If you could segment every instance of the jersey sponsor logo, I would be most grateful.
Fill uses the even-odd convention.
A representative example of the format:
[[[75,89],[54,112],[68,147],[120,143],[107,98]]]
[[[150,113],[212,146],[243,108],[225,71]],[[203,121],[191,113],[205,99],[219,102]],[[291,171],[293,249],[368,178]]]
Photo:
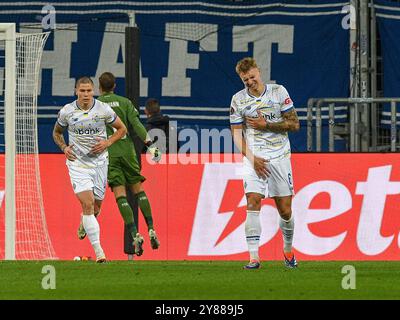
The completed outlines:
[[[235,113],[235,110],[232,106],[230,109],[230,113],[231,115]]]
[[[268,120],[273,120],[277,119],[277,116],[276,115],[271,113],[272,114],[264,114],[263,117]]]
[[[89,135],[100,134],[100,129],[98,128],[92,129],[94,128],[90,128],[86,129],[74,129],[74,133],[78,135]]]

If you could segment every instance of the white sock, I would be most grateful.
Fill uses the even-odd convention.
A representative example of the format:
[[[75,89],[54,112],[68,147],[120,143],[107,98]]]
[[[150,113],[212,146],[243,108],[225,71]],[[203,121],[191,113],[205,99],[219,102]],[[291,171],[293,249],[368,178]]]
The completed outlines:
[[[259,256],[258,252],[259,248],[259,243],[261,232],[261,225],[260,220],[259,211],[247,211],[247,216],[245,224],[245,231],[246,239],[250,256],[250,260],[259,260]]]
[[[294,219],[292,215],[289,220],[285,220],[280,217],[279,224],[280,228],[282,232],[284,244],[284,252],[291,252],[292,250],[292,246],[294,230]]]
[[[88,237],[97,257],[101,257],[104,253],[101,247],[100,242],[100,229],[99,224],[97,220],[93,214],[91,215],[83,215],[82,219],[83,225]]]

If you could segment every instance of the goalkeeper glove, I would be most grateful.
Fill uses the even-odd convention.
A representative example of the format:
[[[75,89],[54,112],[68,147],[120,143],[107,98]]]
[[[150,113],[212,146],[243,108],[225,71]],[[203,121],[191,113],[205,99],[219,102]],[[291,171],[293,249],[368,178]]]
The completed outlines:
[[[152,160],[158,163],[161,160],[162,154],[158,147],[151,141],[150,141],[146,143],[147,148],[149,152],[152,156]]]

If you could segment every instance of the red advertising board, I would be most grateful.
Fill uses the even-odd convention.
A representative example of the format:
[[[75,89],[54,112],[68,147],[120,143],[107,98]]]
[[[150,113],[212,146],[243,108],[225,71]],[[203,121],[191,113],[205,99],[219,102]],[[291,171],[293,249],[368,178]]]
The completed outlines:
[[[293,199],[293,212],[295,219],[294,249],[299,260],[398,260],[400,256],[400,154],[313,154],[292,154],[295,195]],[[241,161],[222,161],[207,159],[209,155],[191,155],[177,161],[172,154],[168,164],[152,164],[143,159],[143,173],[147,179],[143,186],[151,202],[155,225],[161,244],[159,250],[151,250],[144,221],[140,219],[140,231],[145,234],[144,255],[134,259],[169,260],[248,260],[247,246],[244,235],[244,224],[246,216],[246,205],[241,176]],[[88,239],[78,240],[76,232],[79,223],[81,208],[73,193],[63,155],[41,154],[40,158],[42,187],[47,226],[56,255],[61,259],[70,259],[78,255],[93,255]],[[102,245],[109,259],[126,259],[123,249],[123,221],[119,214],[112,192],[108,188],[99,219]],[[282,256],[282,237],[278,224],[278,214],[272,199],[265,199],[262,204],[261,216],[262,230],[260,253],[263,260],[280,260]]]

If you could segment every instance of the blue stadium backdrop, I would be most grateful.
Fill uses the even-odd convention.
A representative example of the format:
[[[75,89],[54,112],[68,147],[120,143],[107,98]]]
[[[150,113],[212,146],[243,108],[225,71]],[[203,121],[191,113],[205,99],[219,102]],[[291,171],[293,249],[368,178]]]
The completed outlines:
[[[159,98],[165,114],[178,122],[178,129],[191,128],[198,130],[215,128],[219,130],[229,128],[229,106],[232,95],[243,87],[234,70],[237,61],[246,56],[254,56],[259,64],[265,81],[283,84],[288,90],[296,106],[302,125],[301,131],[291,136],[293,151],[306,151],[306,101],[312,97],[349,97],[349,31],[341,25],[346,16],[342,9],[349,3],[345,1],[261,1],[245,3],[224,1],[150,1],[111,1],[93,2],[78,0],[71,2],[55,0],[50,3],[55,9],[56,24],[46,45],[42,60],[39,105],[39,138],[40,152],[59,152],[50,137],[58,110],[66,103],[74,99],[73,87],[76,77],[88,75],[96,80],[103,71],[111,71],[118,77],[117,93],[124,94],[124,29],[129,23],[127,12],[134,12],[135,20],[141,31],[141,107],[148,97]],[[1,1],[0,22],[17,22],[20,32],[31,32],[42,30],[42,21],[49,22],[46,11],[42,11],[44,3],[31,1]],[[399,20],[382,18],[380,22],[384,32],[394,38],[400,31]],[[395,70],[386,74],[389,80],[399,74],[398,65]],[[399,87],[396,82],[387,88],[389,94],[395,95],[394,90]],[[399,52],[399,44],[390,41],[390,46]],[[223,151],[223,144],[220,150],[200,150],[204,152]],[[388,54],[388,59],[395,59]]]

